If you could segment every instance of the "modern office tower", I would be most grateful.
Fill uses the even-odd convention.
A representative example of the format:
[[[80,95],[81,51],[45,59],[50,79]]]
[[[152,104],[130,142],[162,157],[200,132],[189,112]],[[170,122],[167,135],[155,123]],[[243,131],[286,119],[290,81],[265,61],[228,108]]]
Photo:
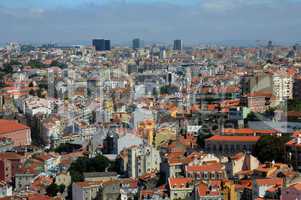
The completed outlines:
[[[111,50],[111,47],[110,40],[100,39],[93,39],[92,41],[92,45],[95,47],[96,51],[107,51]]]
[[[176,40],[174,40],[174,50],[179,50],[180,52],[183,48],[183,41],[178,39]]]
[[[105,49],[106,51],[110,51],[111,49],[111,41],[109,40],[105,40]]]
[[[160,49],[160,59],[166,59],[166,50],[164,49]]]
[[[268,49],[272,49],[273,47],[273,42],[272,41],[268,41],[267,49],[268,47]]]
[[[105,47],[105,44],[104,39],[93,39],[92,41],[92,45],[95,47],[96,51],[103,51]]]
[[[134,39],[132,44],[133,48],[134,49],[138,49],[143,47],[143,41],[141,39],[137,38],[135,39]]]

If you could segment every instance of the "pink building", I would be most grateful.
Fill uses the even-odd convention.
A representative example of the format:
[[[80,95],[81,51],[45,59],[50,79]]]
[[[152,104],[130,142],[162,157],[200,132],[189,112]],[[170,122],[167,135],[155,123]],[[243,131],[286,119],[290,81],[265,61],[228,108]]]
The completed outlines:
[[[31,143],[31,132],[29,127],[25,125],[21,124],[16,121],[12,120],[7,120],[1,119],[0,122],[0,137],[10,138],[13,142],[14,143],[13,146],[21,146],[30,145]]]
[[[241,98],[241,105],[248,107],[251,111],[256,112],[263,112],[267,110],[268,108],[273,107],[277,105],[277,100],[275,96],[274,97],[272,93],[261,92],[257,92],[255,93],[251,93],[242,97]]]
[[[294,184],[293,184],[286,188],[283,188],[281,192],[281,198],[279,199],[284,200],[300,200],[301,198],[301,183],[296,183]]]
[[[5,153],[0,153],[0,181],[2,181],[11,182],[13,177],[14,177],[20,164],[23,162],[24,157],[16,153],[12,152],[3,152]]]

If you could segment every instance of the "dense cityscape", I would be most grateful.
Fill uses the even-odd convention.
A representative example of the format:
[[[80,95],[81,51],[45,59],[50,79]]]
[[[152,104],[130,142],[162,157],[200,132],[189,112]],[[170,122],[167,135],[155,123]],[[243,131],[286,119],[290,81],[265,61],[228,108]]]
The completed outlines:
[[[26,0],[22,1],[2,0],[0,4],[0,127],[0,200],[301,200],[301,69],[300,14],[301,2],[297,0],[251,0],[172,0],[110,0],[106,1],[84,0],[61,1],[49,0]]]
[[[49,44],[38,47],[11,43],[0,50],[1,76],[0,107],[1,111],[0,128],[1,137],[0,156],[1,199],[72,199],[76,200],[97,199],[235,199],[298,199],[301,195],[301,177],[299,171],[301,167],[301,104],[300,87],[301,47],[297,44],[291,47],[275,46],[270,40],[265,46],[256,48],[206,47],[193,48],[183,47],[183,40],[175,40],[173,46],[143,46],[142,39],[133,39],[132,48],[111,47],[110,40],[94,39],[91,46],[61,47]]]

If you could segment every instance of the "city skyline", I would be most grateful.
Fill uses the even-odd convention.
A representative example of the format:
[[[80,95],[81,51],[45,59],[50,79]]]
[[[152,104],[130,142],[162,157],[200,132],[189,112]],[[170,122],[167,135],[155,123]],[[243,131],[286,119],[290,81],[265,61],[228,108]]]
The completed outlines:
[[[260,40],[264,41],[271,40],[289,45],[300,41],[301,28],[300,15],[301,1],[297,0],[274,1],[270,0],[260,1],[256,0],[251,2],[240,0],[200,0],[178,1],[162,0],[144,1],[140,0],[114,1],[77,0],[73,1],[39,1],[35,0],[19,1],[9,1],[5,0],[0,2],[0,23],[4,28],[0,30],[2,44],[12,41],[23,42],[47,43],[51,42],[75,44],[87,44],[92,38],[110,38],[114,44],[129,44],[132,39],[138,37],[148,42],[161,42],[170,43],[177,38],[181,38],[186,44],[234,41],[238,43],[251,43]]]
[[[301,0],[0,0],[0,116],[0,200],[209,200],[284,200],[301,199]]]

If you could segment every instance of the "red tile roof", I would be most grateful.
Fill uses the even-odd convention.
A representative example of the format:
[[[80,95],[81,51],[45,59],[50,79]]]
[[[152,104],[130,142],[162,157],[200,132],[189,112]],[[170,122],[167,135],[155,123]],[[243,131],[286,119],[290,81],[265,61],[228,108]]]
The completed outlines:
[[[198,188],[198,192],[199,196],[206,196],[208,188],[206,184],[204,183],[200,183]]]
[[[259,185],[282,185],[283,183],[283,179],[279,178],[266,178],[262,179],[256,179],[256,184]]]
[[[276,130],[254,130],[256,133],[261,134],[275,134],[276,132]]]
[[[51,200],[52,198],[48,196],[40,194],[31,194],[29,195],[28,196],[28,200]]]
[[[301,136],[301,131],[294,131],[292,137],[297,137]]]
[[[203,165],[197,166],[187,166],[186,169],[187,172],[199,172],[203,171],[204,173],[204,171],[209,172],[219,171],[222,170],[222,166],[218,163],[214,163],[212,164]]]
[[[7,120],[1,119],[0,122],[0,134],[4,134],[17,131],[27,129],[29,129],[29,127],[25,125],[19,123],[13,120]]]
[[[193,179],[191,178],[169,178],[169,184],[170,188],[188,188],[187,185],[188,184],[193,182]]]
[[[287,146],[291,146],[300,148],[301,147],[301,143],[298,143],[298,138],[294,138],[292,139],[286,143]]]
[[[267,135],[276,133],[276,131],[274,130],[258,130],[247,128],[234,129],[232,128],[228,128],[224,129],[223,133],[226,134],[244,134],[248,135],[257,134],[267,134]]]
[[[2,152],[4,153],[0,153],[0,160],[8,159],[9,160],[18,160],[23,158],[23,156],[19,154],[12,152]]]
[[[56,198],[52,198],[48,196],[40,194],[30,193],[32,194],[16,195],[10,197],[6,197],[0,198],[0,200],[22,200],[26,199],[27,200],[52,200]]]
[[[296,190],[301,191],[301,183],[296,183],[291,185],[287,188],[294,188]]]
[[[216,196],[221,194],[220,188],[221,186],[221,181],[219,180],[215,181],[210,181],[208,185],[203,182],[200,183],[198,187],[198,192],[199,196],[203,197],[204,196]]]
[[[104,181],[83,181],[81,182],[75,182],[74,184],[81,188],[97,187],[99,187],[102,183],[103,185]]]
[[[272,93],[268,92],[253,92],[255,93],[251,93],[246,96],[250,97],[271,97],[274,95]]]
[[[254,130],[249,128],[243,128],[237,129],[227,128],[222,131],[226,134],[230,134],[228,133],[234,134],[232,133],[237,134],[253,134],[254,132]]]
[[[226,142],[224,141],[229,142],[256,142],[261,138],[258,136],[225,136],[215,135],[211,137],[205,140],[208,141],[219,141]]]
[[[41,189],[39,188],[45,188],[50,185],[53,181],[53,178],[46,176],[40,176],[34,180],[31,186],[32,188],[33,189],[37,191]]]

